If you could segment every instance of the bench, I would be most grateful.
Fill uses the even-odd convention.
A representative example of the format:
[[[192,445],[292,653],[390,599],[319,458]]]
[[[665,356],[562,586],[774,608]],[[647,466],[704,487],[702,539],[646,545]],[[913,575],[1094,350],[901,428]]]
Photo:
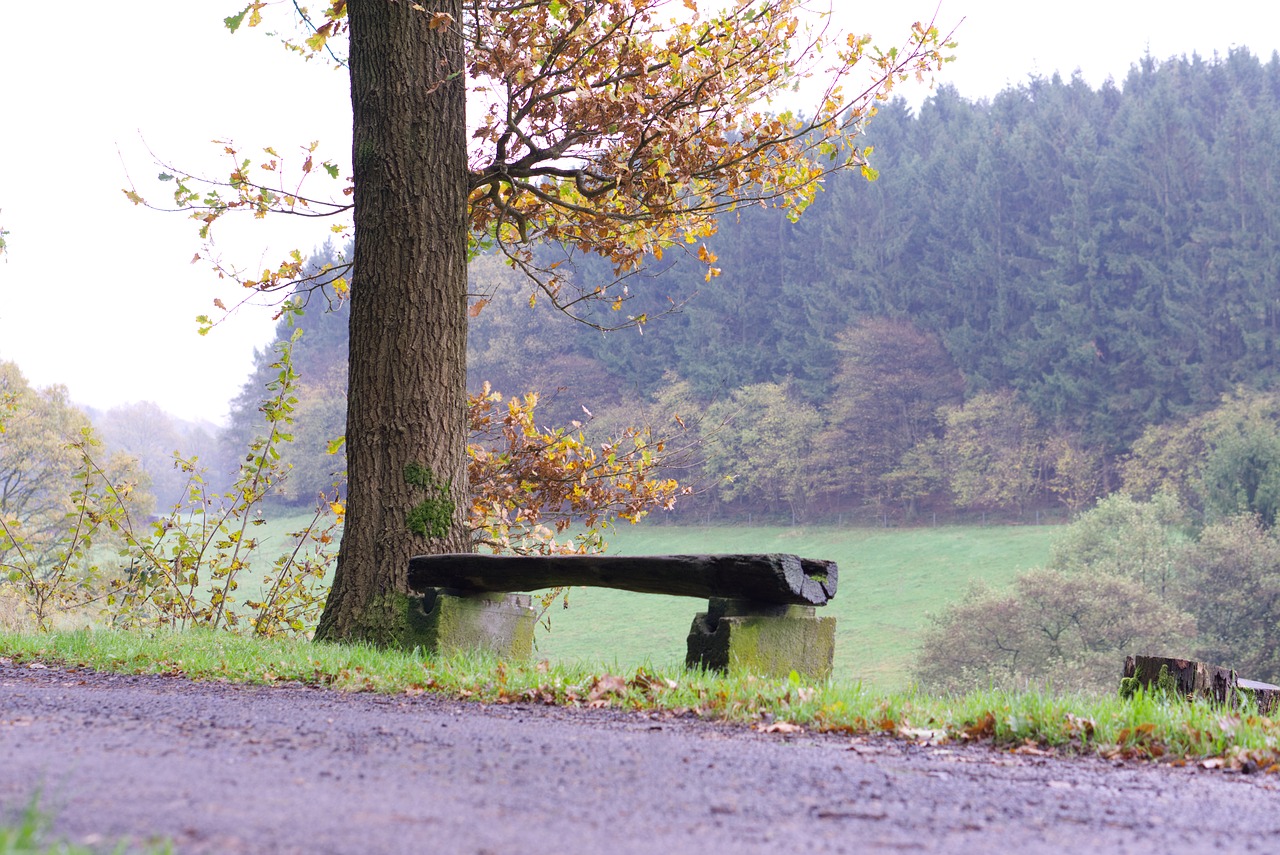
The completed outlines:
[[[587,555],[503,556],[472,554],[414,556],[409,565],[409,587],[423,596],[420,633],[432,651],[483,649],[508,658],[530,656],[536,613],[526,592],[565,586],[605,587],[635,592],[702,598],[709,602],[706,610],[695,615],[687,640],[686,666],[721,671],[740,671],[786,677],[793,671],[818,680],[830,675],[834,651],[835,617],[817,617],[814,611],[835,596],[839,570],[834,562],[802,558],[792,554],[628,556]]]

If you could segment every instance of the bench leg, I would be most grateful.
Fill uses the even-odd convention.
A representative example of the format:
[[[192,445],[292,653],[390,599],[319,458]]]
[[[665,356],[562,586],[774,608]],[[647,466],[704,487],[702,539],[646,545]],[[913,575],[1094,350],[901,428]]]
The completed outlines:
[[[424,644],[431,653],[446,654],[468,650],[486,652],[503,659],[529,658],[532,652],[536,612],[531,606],[531,596],[523,594],[492,593],[465,595],[440,589],[428,589],[423,596],[421,629]]]
[[[743,601],[713,598],[709,601],[708,610],[695,616],[688,638],[687,667],[723,671],[736,671],[785,678],[793,671],[808,679],[825,679],[831,675],[834,654],[836,621],[834,617],[816,617],[814,606],[764,606]]]

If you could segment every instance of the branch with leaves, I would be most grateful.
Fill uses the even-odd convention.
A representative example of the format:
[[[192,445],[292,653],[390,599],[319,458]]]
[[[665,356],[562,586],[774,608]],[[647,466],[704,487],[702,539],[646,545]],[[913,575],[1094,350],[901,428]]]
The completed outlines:
[[[931,22],[914,24],[903,46],[879,51],[867,36],[835,33],[800,0],[739,1],[708,15],[692,0],[467,0],[462,21],[405,0],[434,29],[462,29],[470,103],[483,105],[469,151],[470,252],[498,247],[539,293],[571,315],[582,300],[602,299],[619,311],[630,292],[618,286],[630,273],[674,248],[695,246],[709,278],[718,274],[714,255],[699,244],[716,231],[718,217],[747,205],[773,205],[798,218],[828,174],[853,167],[876,177],[856,136],[897,84],[912,77],[924,80],[941,68],[954,44]],[[200,178],[165,167],[159,179],[177,181],[172,206],[189,212],[207,243],[214,223],[230,212],[250,212],[258,219],[272,213],[342,218],[333,231],[348,229],[350,179],[333,198],[302,193],[302,181],[318,170],[336,179],[343,172],[333,159],[316,166],[316,143],[304,148],[296,182],[285,182],[283,158],[270,146],[261,164],[224,142],[231,166],[225,179]],[[347,0],[333,0],[318,13],[293,2],[275,4],[255,0],[224,21],[229,30],[264,25],[271,5],[287,8],[303,38],[284,38],[285,47],[309,58],[345,65]],[[259,274],[214,262],[218,274],[254,291],[278,292],[300,281],[298,253]],[[604,256],[614,264],[610,282],[575,283],[573,260],[579,252]],[[780,106],[809,80],[822,81],[809,112],[802,115]],[[562,248],[556,259],[534,254],[537,243]],[[134,204],[147,204],[135,186],[124,191]],[[645,323],[641,314],[614,326]]]
[[[600,552],[605,548],[603,534],[616,518],[635,523],[654,509],[672,509],[678,497],[689,493],[673,479],[658,476],[667,444],[644,429],[629,429],[597,449],[590,445],[576,425],[567,430],[539,428],[535,422],[536,394],[507,399],[487,386],[470,400],[472,440],[468,447],[468,472],[472,498],[469,524],[476,544],[497,553],[542,554]]]

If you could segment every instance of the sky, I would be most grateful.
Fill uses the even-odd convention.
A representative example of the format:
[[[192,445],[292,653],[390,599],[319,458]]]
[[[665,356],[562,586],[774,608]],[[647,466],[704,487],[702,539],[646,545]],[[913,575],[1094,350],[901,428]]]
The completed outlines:
[[[222,423],[251,368],[254,349],[267,346],[274,326],[269,307],[245,306],[204,336],[197,335],[196,315],[214,312],[215,297],[231,304],[243,296],[234,284],[218,280],[205,262],[190,263],[202,246],[194,224],[182,216],[131,205],[121,190],[132,185],[150,201],[164,202],[158,159],[192,173],[218,174],[223,139],[254,155],[270,144],[284,155],[319,140],[318,158],[349,164],[350,110],[345,76],[339,70],[299,60],[257,29],[228,34],[221,19],[238,11],[243,0],[135,0],[109,7],[83,0],[64,0],[56,5],[8,2],[0,35],[0,104],[6,127],[0,135],[0,226],[8,230],[8,252],[0,261],[0,360],[14,361],[34,386],[66,385],[74,402],[98,409],[147,400],[182,418]],[[1111,77],[1121,83],[1130,66],[1147,53],[1158,59],[1195,53],[1207,58],[1241,46],[1266,59],[1280,47],[1280,4],[1227,0],[1213,2],[957,0],[868,4],[834,0],[834,22],[843,29],[868,33],[883,47],[901,42],[913,21],[935,18],[944,31],[956,25],[957,57],[938,78],[971,99],[987,98],[1036,76],[1079,73],[1095,88]],[[218,225],[217,248],[225,260],[249,269],[272,265],[292,247],[308,253],[328,237],[326,223],[294,219]],[[928,91],[900,92],[917,103]]]

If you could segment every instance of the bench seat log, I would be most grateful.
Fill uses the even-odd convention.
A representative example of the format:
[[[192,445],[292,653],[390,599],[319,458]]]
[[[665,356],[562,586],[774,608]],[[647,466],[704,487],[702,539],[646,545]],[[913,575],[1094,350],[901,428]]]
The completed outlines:
[[[565,586],[605,587],[637,592],[706,598],[727,598],[779,605],[825,605],[836,593],[838,573],[836,562],[803,558],[788,554],[631,556],[577,555],[530,556],[505,556],[474,554],[446,554],[413,557],[409,567],[409,587],[416,591],[440,588],[469,593],[529,591]]]

